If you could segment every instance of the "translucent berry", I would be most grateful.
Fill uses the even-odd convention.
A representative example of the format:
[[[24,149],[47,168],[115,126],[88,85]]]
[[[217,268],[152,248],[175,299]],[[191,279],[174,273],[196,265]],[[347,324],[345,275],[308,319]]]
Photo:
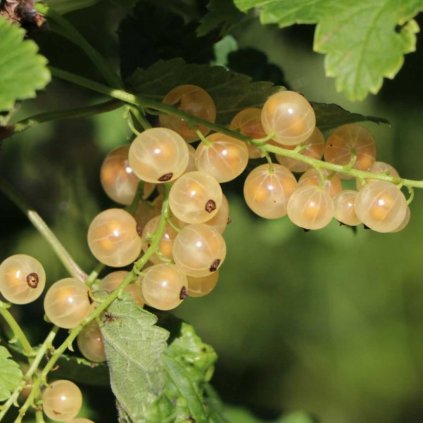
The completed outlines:
[[[189,159],[189,153],[187,145],[183,138],[176,132],[166,128],[150,128],[139,134],[132,143],[129,150],[129,163],[134,172],[141,180],[152,183],[162,183],[172,181],[176,179],[183,174],[188,165]]]
[[[201,277],[195,277],[187,276],[187,284],[188,282],[187,288],[188,296],[195,297],[201,297],[207,295],[214,290],[217,284],[219,277],[219,271],[216,271],[207,276]]]
[[[334,203],[332,198],[327,191],[316,185],[302,185],[297,188],[288,200],[287,213],[290,220],[296,225],[302,228],[311,230],[320,229],[328,225],[331,221],[334,215]]]
[[[261,117],[262,124],[266,134],[271,135],[274,140],[283,145],[296,145],[301,143],[307,139],[315,129],[316,119],[314,111],[310,103],[301,95],[292,91],[281,91],[269,97],[265,103],[262,110]]]
[[[309,185],[322,186],[333,198],[342,191],[342,183],[340,178],[338,174],[324,169],[318,171],[313,168],[306,171],[300,178],[298,182],[298,186]]]
[[[129,145],[125,145],[116,148],[107,155],[102,164],[100,172],[100,180],[103,188],[107,195],[114,201],[120,204],[127,205],[131,204],[137,190],[139,179],[133,172],[132,168],[129,166],[128,157]]]
[[[92,321],[86,326],[83,329],[79,334],[77,338],[77,344],[80,351],[83,356],[89,360],[93,362],[102,362],[106,360],[106,355],[105,355],[103,338],[99,327],[96,321]]]
[[[221,234],[214,228],[205,224],[187,225],[180,231],[175,239],[173,249],[173,255],[175,263],[183,272],[189,276],[198,277],[206,276],[218,270],[226,256],[226,244]]]
[[[334,197],[335,210],[334,217],[340,222],[346,225],[353,226],[358,225],[362,223],[356,214],[354,205],[356,197],[359,192],[352,190],[344,190]]]
[[[174,106],[182,111],[210,122],[214,123],[216,118],[216,107],[214,102],[210,95],[205,90],[198,86],[194,85],[180,85],[171,90],[163,99],[163,103]],[[188,142],[198,139],[196,132],[199,129],[205,136],[210,130],[204,126],[192,127],[183,119],[173,115],[161,114],[159,120],[161,126],[172,129],[178,133]]]
[[[402,192],[394,184],[383,181],[375,181],[365,185],[359,190],[355,203],[355,210],[358,217],[366,226],[375,231],[384,233],[395,231],[403,222],[406,216],[408,206],[405,198]]]
[[[322,158],[324,150],[325,142],[323,135],[319,129],[315,127],[315,129],[309,138],[299,145],[303,148],[300,150],[300,154],[311,158],[320,160]],[[294,159],[280,155],[275,155],[278,162],[286,167],[293,172],[297,173],[301,173],[306,171],[311,166],[299,160]],[[292,149],[296,148],[296,146],[282,146],[285,148]]]
[[[399,178],[399,175],[397,170],[391,165],[387,163],[379,161],[375,161],[368,171],[375,174],[382,174],[390,176],[395,178]],[[378,180],[377,179],[367,178],[365,179],[357,179],[356,184],[357,189],[359,189],[365,184],[374,181]]]
[[[367,170],[371,167],[375,160],[376,154],[376,145],[373,137],[367,129],[355,124],[347,124],[341,126],[334,130],[328,139],[325,147],[324,156],[325,160],[329,162],[341,165],[345,165],[350,163],[354,163],[353,167],[360,170]]]
[[[208,221],[216,215],[222,203],[222,190],[219,183],[214,177],[207,173],[198,171],[189,172],[180,177],[173,185],[170,190],[169,197],[169,202],[170,208],[175,217],[184,222],[189,223],[200,223]]]
[[[196,168],[200,171],[208,173],[215,177],[217,181],[221,183],[231,181],[241,174],[248,164],[249,155],[246,143],[239,140],[220,133],[215,133],[207,137],[207,143],[201,143],[197,148],[195,154],[195,162]]]
[[[135,261],[141,252],[141,238],[137,231],[137,224],[135,220],[129,213],[122,209],[113,208],[104,211],[98,214],[93,220],[89,227],[87,239],[89,247],[93,255],[101,262],[112,267],[120,267],[125,266]]]
[[[244,197],[248,206],[253,212],[262,217],[269,219],[275,219],[286,215],[286,210],[288,199],[297,187],[297,181],[291,172],[283,166],[278,164],[263,164],[254,169],[247,177],[244,184]]]
[[[158,252],[152,256],[151,255],[150,261],[153,263],[160,263],[164,261],[171,261],[172,259],[173,242],[177,234],[177,232],[170,224],[166,224],[164,232],[159,244]],[[156,216],[147,223],[143,230],[142,236],[143,244],[143,250],[146,251],[150,246],[151,240],[153,235],[157,229],[160,221],[160,216]]]
[[[108,274],[101,280],[99,284],[98,289],[110,293],[117,289],[123,281],[126,276],[128,275],[129,271],[116,271]],[[144,306],[144,300],[140,286],[136,283],[132,283],[125,287],[124,292],[125,292],[131,295],[135,302],[137,304],[142,307]]]
[[[80,389],[74,383],[67,380],[56,380],[46,387],[42,394],[43,408],[44,412],[51,420],[63,422],[74,418],[79,412],[82,406],[82,395]]]
[[[185,274],[178,267],[173,264],[167,264],[163,263],[148,267],[141,279],[141,283],[143,295],[147,303],[154,308],[161,310],[168,310],[176,308],[183,300],[186,295],[186,290],[187,282]]]
[[[45,285],[46,277],[44,269],[40,262],[34,258],[30,256],[22,254],[18,254],[9,257],[0,264],[0,291],[4,298],[8,301],[15,304],[26,304],[36,300],[43,292]]]
[[[54,324],[62,328],[69,329],[76,327],[89,313],[91,309],[87,286],[83,283],[73,278],[65,278],[54,283],[48,290],[44,299],[44,310],[49,320]]]
[[[262,139],[266,137],[261,121],[261,109],[257,108],[247,108],[240,111],[232,120],[230,124],[230,129],[238,131],[242,134],[251,138],[256,139]],[[257,147],[253,145],[248,143],[247,146],[249,153],[249,158],[252,159],[260,158],[262,155],[261,150]]]

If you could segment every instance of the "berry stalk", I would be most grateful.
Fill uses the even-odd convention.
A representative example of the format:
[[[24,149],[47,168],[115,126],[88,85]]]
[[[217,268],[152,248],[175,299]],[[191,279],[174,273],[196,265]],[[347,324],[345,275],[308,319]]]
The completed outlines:
[[[22,347],[25,354],[29,357],[33,355],[34,351],[31,345],[26,336],[17,322],[13,316],[8,310],[10,305],[0,300],[0,314],[4,319],[13,333],[13,337],[19,342]]]

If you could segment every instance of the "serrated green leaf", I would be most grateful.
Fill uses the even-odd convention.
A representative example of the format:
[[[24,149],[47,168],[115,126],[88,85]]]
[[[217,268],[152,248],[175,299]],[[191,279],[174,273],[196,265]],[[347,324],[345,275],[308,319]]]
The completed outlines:
[[[238,10],[234,5],[232,1],[224,0],[210,0],[207,6],[208,11],[200,21],[200,24],[196,31],[199,37],[206,35],[212,31],[221,28],[221,33],[226,33],[231,24],[241,19],[242,16]]]
[[[47,60],[42,56],[38,54],[38,47],[32,40],[24,40],[25,31],[17,26],[10,23],[0,16],[0,111],[6,111],[12,109],[16,101],[35,97],[36,91],[45,87],[52,77],[47,67]]]
[[[344,92],[350,100],[363,100],[369,92],[374,94],[379,91],[383,83],[383,78],[393,78],[402,66],[405,54],[415,50],[416,34],[419,29],[417,24],[412,18],[423,9],[422,0],[375,0],[370,2],[366,0],[310,0],[306,2],[301,0],[235,0],[236,6],[244,12],[257,6],[260,10],[260,18],[263,23],[277,23],[281,28],[298,23],[317,23],[314,44],[314,51],[326,54],[325,63],[326,75],[336,78],[336,90]]]
[[[22,379],[23,375],[21,370],[18,364],[10,358],[12,356],[9,352],[4,346],[0,346],[0,401],[4,401],[8,399],[11,393]]]
[[[245,75],[229,71],[223,67],[193,64],[186,64],[182,59],[178,58],[167,61],[159,61],[146,70],[138,69],[128,81],[128,85],[137,93],[153,99],[160,100],[175,86],[183,84],[193,84],[201,86],[210,94],[216,103],[217,113],[217,122],[221,124],[228,124],[235,114],[246,107],[261,107],[268,97],[282,88],[267,82],[253,82],[251,78]],[[386,123],[386,119],[362,115],[349,112],[339,106],[332,104],[312,103],[316,113],[319,128],[326,130],[347,123],[363,121],[370,121],[378,123]]]
[[[158,319],[154,315],[138,307],[134,302],[127,298],[122,298],[114,301],[103,316],[103,322],[100,326],[104,341],[107,360],[110,371],[110,377],[112,390],[120,406],[132,421],[141,423],[145,421],[145,414],[148,407],[162,393],[165,382],[165,374],[162,361],[162,355],[167,346],[166,341],[168,337],[168,331],[154,325]]]

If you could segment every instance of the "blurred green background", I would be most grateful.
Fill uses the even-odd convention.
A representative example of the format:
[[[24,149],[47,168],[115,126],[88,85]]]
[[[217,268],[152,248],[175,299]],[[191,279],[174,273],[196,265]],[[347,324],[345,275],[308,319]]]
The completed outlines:
[[[228,185],[232,222],[225,233],[228,253],[216,291],[203,299],[187,299],[174,313],[192,324],[204,340],[214,346],[219,356],[213,383],[224,401],[233,405],[247,407],[262,418],[273,419],[282,411],[305,410],[325,423],[417,423],[423,421],[423,193],[417,192],[411,207],[412,217],[408,227],[399,234],[379,234],[360,228],[356,233],[334,222],[323,230],[305,233],[287,220],[265,221],[254,216],[247,209],[242,199],[243,176],[237,183]],[[88,271],[95,265],[86,245],[85,235],[89,222],[98,211],[112,205],[101,191],[98,175],[101,160],[109,149],[130,140],[130,134],[120,110],[89,120],[75,120],[43,125],[2,142],[0,152],[0,175],[8,179],[44,217],[83,268]],[[300,26],[281,31],[273,27],[263,27],[253,20],[235,32],[240,46],[259,49],[267,55],[269,62],[281,68],[290,87],[303,93],[311,100],[337,103],[352,111],[386,117],[392,126],[365,125],[376,135],[379,159],[395,166],[403,177],[423,179],[422,157],[423,84],[420,78],[423,64],[423,38],[420,33],[417,53],[406,56],[405,66],[395,80],[386,82],[380,94],[362,103],[350,103],[334,91],[334,81],[324,77],[323,56],[311,53],[313,27]],[[45,264],[50,284],[66,274],[46,244],[12,203],[0,194],[0,260],[13,253],[31,253]],[[91,10],[70,15],[75,23],[100,50],[116,63],[117,42],[115,33],[120,17],[119,13],[96,7]],[[26,105],[19,113],[23,116],[37,111],[71,107],[99,100],[88,92],[55,81],[37,100]],[[71,48],[65,56],[59,53],[67,47],[66,43],[40,35],[39,42],[51,61],[96,78],[96,73]],[[15,313],[24,321],[34,342],[40,341],[48,329],[42,325],[42,299],[31,305],[14,309]],[[99,422],[111,421],[107,404],[114,405],[108,390],[86,387],[88,413]]]

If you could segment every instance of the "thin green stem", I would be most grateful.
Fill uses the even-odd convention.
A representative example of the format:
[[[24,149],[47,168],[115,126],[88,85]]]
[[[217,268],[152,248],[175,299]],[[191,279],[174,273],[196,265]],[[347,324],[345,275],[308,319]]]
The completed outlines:
[[[39,12],[47,17],[47,18],[58,26],[52,25],[52,30],[72,42],[84,52],[104,78],[107,83],[113,86],[120,87],[122,86],[121,78],[112,70],[109,64],[105,61],[103,57],[81,34],[72,24],[61,15],[57,13],[45,4],[37,3],[36,7]]]
[[[35,414],[36,422],[37,423],[45,423],[44,417],[43,415],[43,411],[37,409]]]
[[[18,195],[12,186],[1,178],[0,179],[0,189],[28,218],[33,225],[48,243],[71,276],[82,282],[86,280],[87,276],[79,266],[75,262],[72,257],[66,249],[61,243],[42,218],[36,211],[32,209],[22,197]]]
[[[20,326],[15,319],[8,309],[10,305],[0,300],[0,314],[4,319],[13,333],[13,337],[19,342],[22,347],[24,352],[28,357],[33,355],[34,351],[31,345],[26,336],[22,330]]]
[[[35,398],[39,396],[40,390],[47,379],[48,374],[54,367],[61,356],[72,344],[82,329],[93,320],[98,318],[102,312],[106,310],[113,301],[120,296],[124,289],[137,278],[142,269],[153,255],[157,252],[160,242],[165,231],[166,223],[169,216],[169,210],[168,195],[170,187],[168,184],[165,184],[165,190],[160,220],[157,229],[154,234],[150,246],[142,257],[134,264],[133,268],[124,279],[118,288],[106,297],[80,324],[69,332],[69,334],[63,342],[54,352],[46,364],[33,384],[31,392],[25,402],[20,409],[18,418],[15,421],[15,423],[20,423],[24,417],[28,409],[33,403]]]
[[[75,118],[88,117],[99,114],[109,112],[125,105],[121,101],[114,99],[105,102],[89,106],[77,108],[68,109],[60,111],[43,113],[28,117],[18,122],[11,126],[12,131],[9,136],[22,132],[39,124],[51,121],[66,119],[71,119]]]
[[[20,393],[31,380],[38,368],[48,349],[51,348],[54,339],[57,333],[58,329],[57,327],[52,327],[54,328],[50,331],[45,340],[38,350],[35,357],[20,383],[18,384],[13,392],[6,402],[1,406],[0,417],[0,422],[5,417],[8,411],[16,402],[18,398]]]
[[[255,144],[255,140],[251,138],[217,124],[210,122],[184,112],[172,106],[166,105],[158,101],[147,98],[139,95],[137,96],[128,92],[111,88],[71,73],[55,68],[50,68],[54,76],[85,88],[93,90],[120,100],[127,103],[140,107],[153,109],[157,111],[182,118],[189,124],[193,126],[202,125],[213,131],[219,132],[238,139]],[[363,179],[368,178],[381,180],[404,186],[418,188],[423,188],[423,180],[414,180],[373,173],[356,169],[348,169],[348,166],[339,165],[311,158],[301,154],[294,150],[290,150],[270,144],[265,144],[258,147],[264,152],[270,152],[294,159],[308,164],[316,168],[325,169]]]
[[[134,116],[137,121],[144,130],[147,129],[151,128],[151,124],[149,123],[145,117],[137,107],[130,106],[129,109],[130,109],[130,113]]]

